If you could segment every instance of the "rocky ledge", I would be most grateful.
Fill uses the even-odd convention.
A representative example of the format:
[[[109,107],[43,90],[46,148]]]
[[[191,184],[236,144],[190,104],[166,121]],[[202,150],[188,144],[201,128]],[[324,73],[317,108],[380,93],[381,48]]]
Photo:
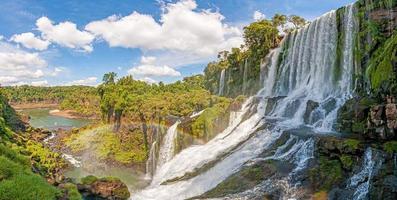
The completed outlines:
[[[130,193],[127,186],[123,183],[120,179],[113,177],[98,178],[94,176],[87,176],[81,180],[81,183],[77,185],[78,190],[82,193],[84,197],[99,199],[116,200],[126,200],[130,197]]]

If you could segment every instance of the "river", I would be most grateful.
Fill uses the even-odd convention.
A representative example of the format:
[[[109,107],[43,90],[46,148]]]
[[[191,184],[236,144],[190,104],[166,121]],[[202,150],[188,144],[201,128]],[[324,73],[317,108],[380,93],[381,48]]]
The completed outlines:
[[[55,130],[59,129],[59,128],[68,130],[72,128],[79,128],[84,126],[90,123],[92,121],[88,119],[72,119],[59,116],[54,116],[49,113],[51,109],[49,108],[36,108],[34,109],[25,109],[21,110],[21,113],[30,116],[29,124],[34,127],[37,128],[42,128],[50,130]]]

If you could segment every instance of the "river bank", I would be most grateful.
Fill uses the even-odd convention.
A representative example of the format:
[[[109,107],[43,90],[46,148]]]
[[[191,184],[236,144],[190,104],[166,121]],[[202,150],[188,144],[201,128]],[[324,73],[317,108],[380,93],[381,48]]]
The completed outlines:
[[[30,109],[47,108],[56,108],[60,105],[56,103],[49,103],[41,102],[39,103],[11,103],[10,105],[16,110]]]

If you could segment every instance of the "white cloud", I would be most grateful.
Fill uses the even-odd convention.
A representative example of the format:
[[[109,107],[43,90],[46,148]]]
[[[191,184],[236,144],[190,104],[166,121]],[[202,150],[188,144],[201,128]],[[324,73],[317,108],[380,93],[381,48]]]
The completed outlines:
[[[156,58],[154,57],[148,57],[142,56],[140,65],[134,67],[129,70],[128,69],[128,73],[139,79],[140,78],[144,77],[148,78],[153,77],[176,77],[181,76],[181,73],[172,68],[165,65],[159,66],[155,64]]]
[[[258,11],[255,11],[253,15],[253,19],[256,21],[263,19],[267,18],[266,17],[264,14],[257,10]]]
[[[63,68],[55,67],[54,70],[49,74],[52,76],[57,76],[62,72],[65,70]]]
[[[144,78],[140,78],[137,80],[143,81],[150,84],[154,84],[158,82],[158,81],[155,80],[151,78],[147,77],[142,77]]]
[[[198,10],[195,0],[182,0],[176,3],[169,3],[162,7],[163,12],[159,23],[152,16],[142,14],[135,12],[127,16],[122,17],[113,15],[105,19],[89,23],[85,28],[88,31],[108,42],[111,47],[141,48],[147,50],[166,50],[188,52],[203,57],[214,55],[218,52],[222,50],[228,49],[233,46],[238,46],[243,43],[241,32],[238,28],[229,26],[223,22],[224,17],[218,12],[213,12],[209,10]]]
[[[47,66],[47,62],[43,59],[36,53],[30,53],[19,49],[5,42],[0,42],[0,84],[10,85],[15,84],[19,82],[26,82],[43,77],[45,75],[44,71]]]
[[[86,85],[93,86],[97,84],[97,77],[89,77],[85,79],[75,80],[65,84],[66,85]]]
[[[40,17],[36,22],[37,29],[41,32],[42,38],[58,44],[62,46],[75,49],[80,50],[87,52],[91,52],[93,49],[91,44],[94,39],[93,35],[85,31],[78,30],[76,24],[68,21],[62,22],[58,24],[54,24],[51,20],[46,17]]]
[[[42,50],[46,50],[50,44],[50,42],[48,41],[42,40],[39,38],[35,37],[35,36],[33,33],[29,32],[26,33],[18,34],[13,35],[10,40],[21,44],[25,47],[30,49],[34,49],[42,51]]]
[[[52,68],[48,67],[47,61],[42,58],[39,53],[32,53],[22,50],[11,44],[7,42],[0,42],[0,84],[5,85],[11,85],[34,84],[44,83],[43,82],[39,82],[41,78],[54,75],[54,73],[60,73],[60,68]]]
[[[48,81],[46,80],[42,80],[40,81],[32,81],[31,84],[33,86],[48,86]]]
[[[2,35],[0,35],[0,41],[4,39],[4,36]]]
[[[16,77],[10,76],[0,76],[0,83],[3,84],[8,84],[18,82],[18,79]]]

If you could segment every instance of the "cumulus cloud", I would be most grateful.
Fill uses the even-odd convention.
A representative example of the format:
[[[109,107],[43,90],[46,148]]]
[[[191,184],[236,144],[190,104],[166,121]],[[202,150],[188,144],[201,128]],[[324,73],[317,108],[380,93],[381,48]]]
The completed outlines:
[[[18,34],[13,35],[10,40],[21,44],[25,47],[30,49],[34,49],[42,51],[42,50],[46,50],[50,44],[50,42],[48,41],[42,40],[34,35],[33,33],[29,32],[26,33]]]
[[[59,69],[49,67],[47,61],[42,58],[39,53],[33,53],[22,50],[7,42],[0,42],[0,84],[5,85],[16,85],[37,83],[41,78],[48,76],[54,76],[60,73]]]
[[[102,20],[90,22],[84,29],[103,39],[112,47],[140,48],[147,50],[167,50],[189,52],[201,56],[208,56],[213,55],[222,50],[228,49],[234,46],[239,46],[243,41],[241,32],[238,28],[229,26],[223,22],[224,17],[218,12],[213,12],[209,10],[198,10],[195,0],[182,0],[176,3],[169,3],[164,5],[160,21],[158,23],[152,16],[134,12],[127,16],[122,17],[114,15]]]
[[[97,77],[88,77],[88,78],[77,80],[75,80],[65,84],[66,85],[86,85],[93,86],[97,84]]]
[[[266,17],[264,14],[257,10],[258,11],[255,11],[253,15],[253,19],[256,21],[263,19],[267,18]]]
[[[176,77],[181,76],[181,73],[172,68],[165,65],[159,66],[155,64],[156,58],[154,57],[148,57],[142,56],[140,65],[134,67],[129,70],[128,69],[128,73],[139,79],[140,78],[145,77],[149,78],[150,77]]]
[[[56,43],[62,46],[75,49],[80,50],[87,52],[91,52],[93,49],[91,44],[95,37],[91,34],[85,31],[78,30],[76,24],[68,21],[62,22],[58,24],[54,24],[49,18],[45,17],[40,17],[36,22],[37,29],[41,32],[41,36],[46,40]]]
[[[20,50],[17,48],[9,44],[4,42],[0,42],[0,84],[4,84],[8,85],[23,81],[31,80],[40,78],[44,76],[45,74],[43,70],[48,66],[47,62],[43,59],[36,53],[32,53]]]

